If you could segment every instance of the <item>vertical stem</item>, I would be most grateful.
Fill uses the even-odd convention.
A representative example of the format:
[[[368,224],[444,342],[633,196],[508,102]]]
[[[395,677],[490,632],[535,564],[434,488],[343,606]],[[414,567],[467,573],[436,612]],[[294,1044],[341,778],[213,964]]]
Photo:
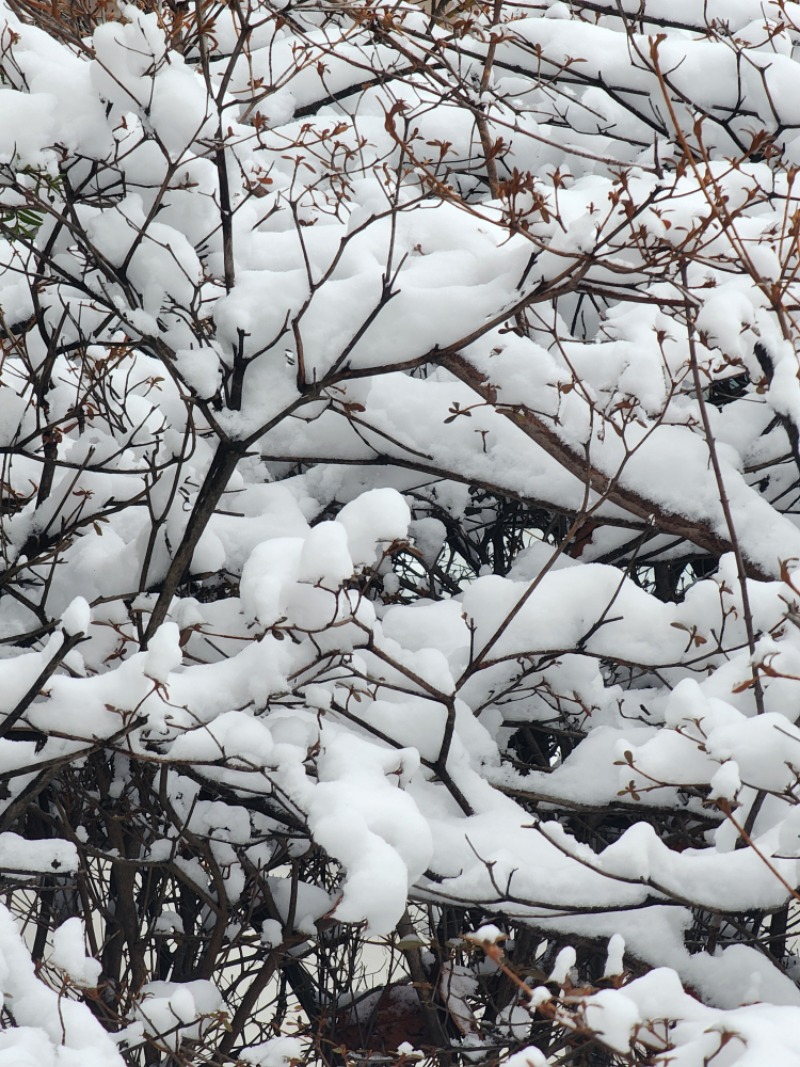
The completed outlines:
[[[476,115],[476,125],[480,139],[485,161],[490,190],[493,200],[499,196],[499,185],[495,153],[485,109],[483,98],[488,91],[491,75],[496,53],[498,38],[493,31],[499,24],[502,10],[502,0],[494,0],[490,33],[490,40],[483,68],[480,85],[480,98]]]
[[[686,312],[688,347],[692,377],[711,463],[717,485],[730,542],[735,558],[749,652],[754,655],[756,641],[748,592],[745,566],[722,474],[713,433],[703,392],[697,355],[694,311],[689,295],[686,263],[682,259],[680,269],[683,289],[686,296]],[[753,663],[753,684],[757,714],[764,714],[763,688],[757,664]]]
[[[235,283],[235,274],[233,250],[232,217],[230,194],[227,172],[226,153],[222,127],[221,123],[217,131],[218,145],[215,156],[215,161],[218,175],[220,203],[220,216],[223,246],[224,279],[226,292],[230,292],[233,288]]]

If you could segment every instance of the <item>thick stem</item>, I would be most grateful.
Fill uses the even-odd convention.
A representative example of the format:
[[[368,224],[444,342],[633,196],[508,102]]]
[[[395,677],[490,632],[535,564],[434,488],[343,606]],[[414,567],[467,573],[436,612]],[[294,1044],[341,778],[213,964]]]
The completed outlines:
[[[243,452],[243,445],[232,442],[221,442],[218,447],[189,518],[184,535],[167,572],[157,601],[149,620],[143,638],[142,645],[145,649],[154,633],[165,619],[172,599],[187,574],[196,547],[223,494]]]
[[[44,667],[12,711],[7,714],[0,724],[0,738],[6,738],[14,726],[25,713],[39,694],[47,681],[58,668],[70,651],[86,637],[84,633],[65,635],[63,642],[53,657]]]
[[[585,452],[570,446],[558,434],[553,425],[523,405],[505,407],[498,404],[496,388],[461,355],[449,353],[438,360],[441,365],[470,387],[480,396],[497,407],[498,412],[508,418],[563,467],[585,483],[589,484],[594,492],[643,521],[653,528],[685,539],[716,557],[733,549],[733,543],[717,534],[706,524],[668,510],[655,498],[649,499],[639,491],[622,484],[618,476],[610,476],[592,465],[588,460]],[[775,576],[765,572],[756,562],[743,560],[744,572],[750,577],[767,580]]]

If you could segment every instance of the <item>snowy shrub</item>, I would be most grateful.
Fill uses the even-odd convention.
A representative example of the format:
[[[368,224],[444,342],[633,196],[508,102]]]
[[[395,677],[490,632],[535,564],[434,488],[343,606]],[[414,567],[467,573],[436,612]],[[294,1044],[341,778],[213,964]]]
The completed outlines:
[[[41,1065],[379,1063],[794,1065],[800,1062],[800,957],[796,952],[800,869],[800,5],[789,0],[452,2],[265,0],[142,2],[0,0],[0,880],[0,1061]]]

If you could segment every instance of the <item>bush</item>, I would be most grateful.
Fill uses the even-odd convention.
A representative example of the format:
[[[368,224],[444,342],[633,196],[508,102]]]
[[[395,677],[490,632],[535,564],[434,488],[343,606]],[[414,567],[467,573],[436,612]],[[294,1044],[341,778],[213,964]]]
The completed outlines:
[[[0,965],[6,1026],[0,1044],[18,1063],[98,1065],[473,1062],[524,1064],[795,1064],[800,1047],[797,953],[800,630],[798,301],[800,17],[791,3],[612,3],[291,3],[244,0],[127,4],[0,3],[0,549],[0,872]]]

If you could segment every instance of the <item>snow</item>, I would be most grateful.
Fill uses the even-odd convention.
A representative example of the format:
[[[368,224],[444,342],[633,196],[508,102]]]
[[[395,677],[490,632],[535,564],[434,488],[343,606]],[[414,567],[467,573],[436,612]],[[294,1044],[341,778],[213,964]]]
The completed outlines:
[[[7,164],[16,159],[27,165],[37,166],[46,161],[45,147],[52,141],[51,122],[56,98],[49,94],[39,93],[34,96],[11,89],[0,89],[0,113],[2,117],[0,141],[0,161]]]
[[[601,990],[584,1002],[584,1016],[586,1026],[605,1044],[613,1050],[622,1053],[629,1052],[634,1034],[641,1020],[637,1005],[623,994],[610,990]]]
[[[144,669],[146,676],[161,684],[166,684],[172,671],[176,669],[182,662],[182,655],[179,644],[179,632],[176,622],[166,622],[158,629],[151,640],[147,651]]]
[[[0,910],[0,981],[2,985],[4,1003],[13,1014],[16,1026],[5,1029],[0,1042],[0,1052],[12,1063],[33,1063],[56,1067],[81,1062],[94,1067],[122,1067],[123,1062],[111,1037],[104,1030],[86,1005],[60,996],[35,974],[28,950],[9,911],[4,905]],[[68,961],[86,976],[91,974],[91,961],[85,959],[82,947],[69,944]],[[72,941],[73,926],[67,940]]]
[[[159,981],[149,982],[142,987],[140,999],[135,1012],[144,1025],[144,1033],[159,1040],[167,1047],[176,1051],[183,1039],[199,1039],[210,1024],[210,1018],[222,1008],[223,1001],[219,991],[212,981],[200,979],[183,983]]]
[[[465,935],[465,937],[481,945],[486,943],[495,944],[505,939],[506,935],[494,924],[489,923],[483,925],[476,930]]]
[[[274,748],[271,734],[267,726],[245,713],[233,711],[217,715],[211,724],[181,734],[173,743],[171,749],[172,758],[181,761],[214,761],[227,757],[257,766],[268,765],[272,760]]]
[[[298,1038],[286,1037],[276,1037],[262,1043],[248,1047],[242,1052],[241,1059],[247,1064],[251,1064],[255,1067],[285,1067],[302,1058],[303,1052],[302,1042]]]
[[[76,597],[61,616],[61,627],[68,636],[87,634],[91,621],[91,609],[84,597]]]
[[[348,548],[348,533],[341,522],[324,522],[313,527],[304,542],[298,568],[298,580],[320,585],[335,590],[345,581],[352,576],[354,569]]]
[[[73,916],[55,930],[53,937],[53,949],[50,959],[51,965],[60,968],[70,979],[80,986],[97,987],[102,968],[100,963],[86,955],[84,947],[85,931],[83,921]]]
[[[625,946],[624,939],[618,933],[609,938],[608,953],[604,977],[610,977],[622,975],[624,966],[623,961]]]
[[[27,872],[57,872],[64,873],[76,871],[79,862],[76,848],[72,843],[60,840],[42,841],[30,841],[13,832],[0,833],[0,866],[5,870]],[[7,758],[6,765],[14,763]]]
[[[573,947],[569,946],[560,950],[554,964],[548,980],[559,985],[565,984],[571,970],[574,966],[576,961],[576,953]]]
[[[345,528],[351,555],[356,565],[367,566],[374,564],[377,552],[406,537],[411,517],[407,503],[395,490],[387,488],[371,490],[345,506],[339,513],[338,520]]]
[[[347,872],[334,912],[339,921],[367,921],[369,931],[385,934],[396,925],[403,913],[408,889],[421,875],[431,861],[434,849],[431,831],[411,796],[387,780],[387,773],[396,773],[402,766],[404,752],[382,754],[363,741],[338,732],[326,743],[320,767],[322,781],[309,793],[309,820],[316,840],[334,857],[343,863]]]

